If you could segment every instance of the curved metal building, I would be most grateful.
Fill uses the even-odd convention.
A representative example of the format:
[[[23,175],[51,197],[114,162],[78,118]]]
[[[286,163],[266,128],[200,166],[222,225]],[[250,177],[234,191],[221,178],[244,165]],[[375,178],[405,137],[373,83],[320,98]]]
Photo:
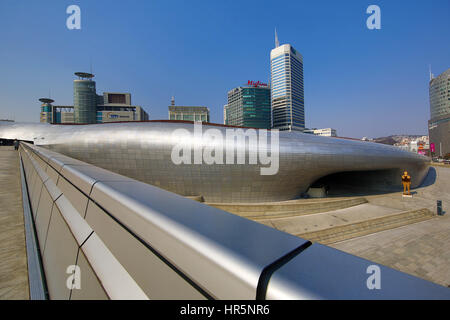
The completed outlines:
[[[258,130],[217,125],[203,125],[200,129],[192,123],[173,121],[150,121],[137,123],[118,123],[91,125],[60,125],[0,123],[0,138],[27,140],[55,151],[86,162],[185,196],[203,196],[206,202],[264,202],[296,199],[315,182],[328,178],[340,180],[357,188],[370,187],[382,190],[397,190],[401,185],[401,174],[406,169],[412,177],[412,187],[419,186],[428,171],[428,161],[426,157],[390,146],[375,143],[309,135],[297,132],[285,132]],[[235,138],[231,144],[226,136],[243,132],[244,139]],[[252,141],[252,136],[267,137],[268,145],[261,145],[262,139]]]

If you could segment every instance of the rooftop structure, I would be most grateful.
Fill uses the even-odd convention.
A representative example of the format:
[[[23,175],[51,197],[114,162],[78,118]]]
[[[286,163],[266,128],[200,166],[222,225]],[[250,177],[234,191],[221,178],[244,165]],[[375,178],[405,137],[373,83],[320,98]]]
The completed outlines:
[[[312,129],[306,129],[302,132],[307,133],[322,136],[335,137],[337,136],[337,132],[335,129],[331,128],[327,128],[319,129],[316,128]]]
[[[75,72],[74,74],[80,78],[78,79],[92,79],[94,76],[94,74],[83,72]]]
[[[210,117],[209,108],[202,106],[174,106],[175,101],[172,98],[172,105],[168,107],[169,115],[169,120],[178,120],[193,121],[210,122]]]

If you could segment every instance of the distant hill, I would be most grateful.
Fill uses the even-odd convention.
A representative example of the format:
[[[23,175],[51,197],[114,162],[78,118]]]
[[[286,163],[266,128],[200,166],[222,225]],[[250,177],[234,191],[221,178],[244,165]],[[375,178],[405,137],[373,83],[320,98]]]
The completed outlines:
[[[375,142],[390,145],[394,145],[394,144],[399,142],[406,138],[412,139],[416,139],[423,136],[424,135],[390,135],[392,136],[385,137],[381,137],[373,139],[373,142]]]
[[[381,138],[377,138],[373,139],[373,142],[385,144],[389,145],[393,145],[398,142],[392,137],[379,137]]]

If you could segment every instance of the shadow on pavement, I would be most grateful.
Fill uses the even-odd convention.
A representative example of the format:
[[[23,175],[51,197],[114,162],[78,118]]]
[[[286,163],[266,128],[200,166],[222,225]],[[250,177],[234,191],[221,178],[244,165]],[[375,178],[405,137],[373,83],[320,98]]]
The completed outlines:
[[[436,170],[434,167],[430,167],[429,171],[427,175],[420,186],[415,189],[420,188],[427,187],[434,184],[436,182],[437,176]]]

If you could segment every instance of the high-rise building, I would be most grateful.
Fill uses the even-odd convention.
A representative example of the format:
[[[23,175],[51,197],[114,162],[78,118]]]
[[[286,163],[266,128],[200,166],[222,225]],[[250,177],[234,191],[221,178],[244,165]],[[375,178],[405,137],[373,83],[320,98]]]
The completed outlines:
[[[74,81],[74,122],[86,124],[87,123],[96,123],[96,115],[97,101],[96,86],[95,81],[91,80],[94,76],[93,74],[81,72],[74,73],[80,78],[75,80]]]
[[[271,97],[272,119],[272,127],[283,131],[287,130],[289,131],[294,130],[303,131],[305,127],[304,104],[303,62],[303,56],[289,44],[280,45],[276,36],[276,47],[272,49],[270,54],[271,66]]]
[[[247,86],[239,87],[233,89],[228,92],[228,102],[224,109],[224,116],[225,124],[230,125],[256,128],[267,129],[271,129],[271,114],[270,93],[270,89],[268,85],[263,83],[258,82],[248,81]]]
[[[429,135],[430,151],[436,156],[443,157],[450,153],[450,69],[448,69],[437,77],[435,77],[430,73],[429,91],[430,105],[430,119],[428,122]]]
[[[202,106],[175,106],[175,100],[172,96],[171,104],[168,108],[169,112],[169,120],[180,120],[193,121],[210,122],[210,112],[208,107]]]
[[[39,100],[42,104],[41,103],[40,122],[43,123],[52,123],[53,121],[53,108],[52,103],[55,101],[49,98],[40,98]]]

